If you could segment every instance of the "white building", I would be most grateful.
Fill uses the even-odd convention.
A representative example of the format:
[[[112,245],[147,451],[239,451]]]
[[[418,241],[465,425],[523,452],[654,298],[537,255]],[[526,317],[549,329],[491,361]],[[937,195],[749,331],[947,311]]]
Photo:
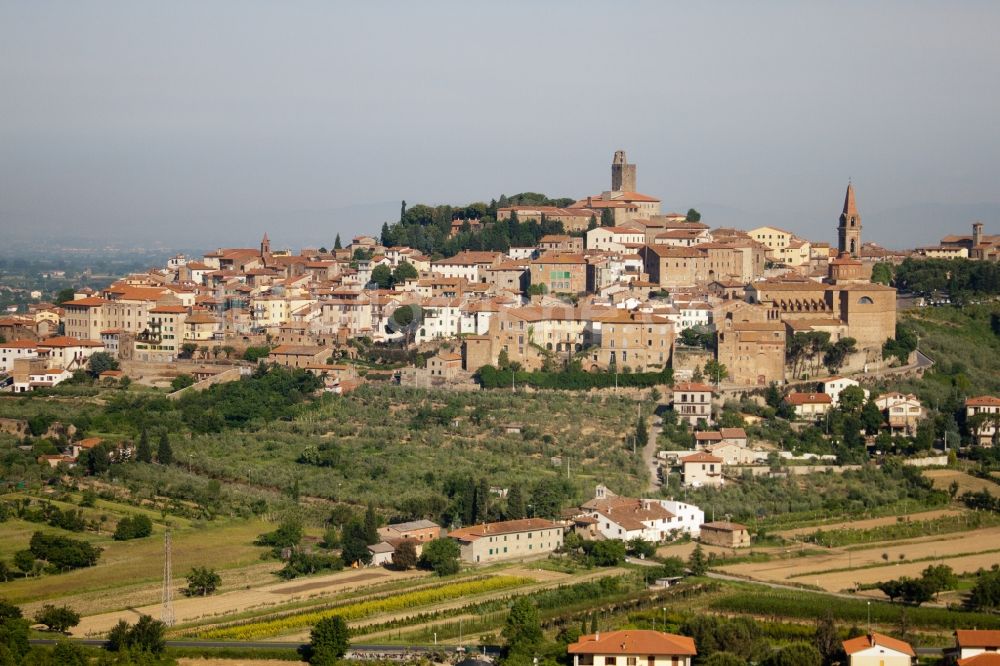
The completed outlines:
[[[587,231],[586,240],[587,249],[594,250],[602,250],[618,252],[623,252],[630,247],[636,247],[645,244],[645,232],[641,229],[622,227],[599,227]]]
[[[836,376],[825,379],[820,382],[823,392],[830,396],[832,401],[832,405],[837,406],[839,403],[839,395],[845,388],[852,387],[859,387],[860,385],[858,381],[848,378],[839,376]],[[865,399],[867,400],[870,394],[868,390],[864,388]]]
[[[38,346],[36,342],[27,340],[16,340],[11,342],[0,343],[0,372],[10,373],[13,369],[14,360],[21,358],[38,358]]]

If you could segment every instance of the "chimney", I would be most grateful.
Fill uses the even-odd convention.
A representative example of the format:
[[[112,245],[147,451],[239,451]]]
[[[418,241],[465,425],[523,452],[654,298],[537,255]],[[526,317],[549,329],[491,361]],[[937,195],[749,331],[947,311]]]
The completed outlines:
[[[588,194],[587,201],[587,206],[588,208],[592,207],[593,201],[592,196],[589,196]]]

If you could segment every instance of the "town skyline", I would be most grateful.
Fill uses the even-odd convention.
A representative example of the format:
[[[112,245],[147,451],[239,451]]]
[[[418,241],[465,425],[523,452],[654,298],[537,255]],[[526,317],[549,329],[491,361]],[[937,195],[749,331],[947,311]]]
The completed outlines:
[[[355,236],[394,218],[400,201],[461,204],[527,191],[577,198],[602,182],[605,155],[622,148],[645,167],[638,188],[662,198],[666,210],[697,208],[711,226],[779,225],[811,238],[827,227],[842,185],[852,177],[871,223],[870,239],[887,246],[901,235],[923,244],[979,219],[996,231],[1000,216],[994,181],[1000,137],[990,119],[999,102],[990,82],[1000,59],[987,31],[1000,10],[982,2],[951,8],[884,3],[877,13],[855,6],[688,8],[634,4],[628,35],[607,39],[616,14],[595,4],[552,3],[512,30],[502,10],[437,3],[422,7],[321,7],[308,15],[260,5],[241,6],[239,14],[181,3],[159,14],[112,2],[101,10],[25,5],[0,8],[6,67],[0,73],[9,100],[0,127],[0,226],[13,237],[160,240],[178,247],[197,235],[206,247],[284,227],[291,245],[317,242],[329,232]],[[487,49],[456,36],[455,26],[466,26]]]

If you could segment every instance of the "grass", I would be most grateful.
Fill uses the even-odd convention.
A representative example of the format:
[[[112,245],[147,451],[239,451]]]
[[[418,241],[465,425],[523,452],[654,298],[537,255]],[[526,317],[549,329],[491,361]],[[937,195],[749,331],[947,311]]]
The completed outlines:
[[[129,586],[144,582],[153,583],[163,576],[163,547],[162,532],[148,538],[119,542],[112,541],[109,534],[100,536],[89,533],[76,534],[38,524],[12,520],[0,525],[0,543],[7,553],[26,548],[31,535],[36,530],[50,531],[90,541],[105,549],[96,566],[59,574],[12,580],[4,584],[4,596],[14,604],[62,597],[86,590],[91,592]],[[205,529],[190,528],[172,534],[172,557],[174,576],[177,582],[194,566],[224,569],[240,567],[259,562],[263,549],[252,545],[253,539],[271,527],[261,521],[234,521],[217,524]]]

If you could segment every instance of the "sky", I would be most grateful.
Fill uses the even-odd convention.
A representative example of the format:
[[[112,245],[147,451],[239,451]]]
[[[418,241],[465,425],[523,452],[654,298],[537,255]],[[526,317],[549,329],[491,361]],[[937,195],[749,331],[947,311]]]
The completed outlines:
[[[148,243],[172,247],[252,246],[268,230],[274,247],[331,246],[334,237],[374,232],[398,216],[399,202],[459,205],[522,191],[581,198],[610,188],[610,157],[621,148],[638,167],[638,190],[662,198],[664,212],[697,208],[711,226],[778,226],[815,240],[833,241],[846,185],[853,179],[866,239],[897,249],[936,241],[946,233],[967,233],[974,218],[1000,234],[1000,3],[987,1],[669,2],[510,1],[410,2],[107,0],[101,2],[0,0],[0,230],[5,237],[49,242]]]

